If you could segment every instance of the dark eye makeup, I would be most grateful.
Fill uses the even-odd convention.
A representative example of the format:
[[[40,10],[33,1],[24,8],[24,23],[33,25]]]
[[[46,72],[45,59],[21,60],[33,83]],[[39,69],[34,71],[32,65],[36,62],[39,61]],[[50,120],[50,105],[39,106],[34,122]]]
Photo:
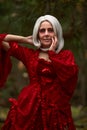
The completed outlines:
[[[54,32],[53,28],[47,28],[49,29],[42,28],[40,29],[39,30],[40,33],[45,33],[46,29],[49,33]]]

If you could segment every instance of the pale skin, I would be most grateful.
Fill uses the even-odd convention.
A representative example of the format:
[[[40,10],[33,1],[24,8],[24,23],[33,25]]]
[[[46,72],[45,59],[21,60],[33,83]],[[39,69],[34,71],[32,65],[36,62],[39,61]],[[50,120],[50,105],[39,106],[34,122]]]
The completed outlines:
[[[47,21],[45,21],[41,23],[38,34],[40,42],[41,42],[41,47],[44,48],[49,48],[49,50],[55,51],[57,44],[58,39],[57,38],[52,27],[51,23]],[[3,42],[2,42],[4,50],[6,50],[7,51],[10,47],[8,42],[11,41],[15,41],[19,43],[19,44],[24,43],[33,45],[32,36],[25,37],[21,36],[8,34],[9,35],[5,35],[7,36],[5,37]],[[40,51],[39,56],[39,58],[42,58],[48,61],[50,61],[49,58],[49,57],[47,52]]]

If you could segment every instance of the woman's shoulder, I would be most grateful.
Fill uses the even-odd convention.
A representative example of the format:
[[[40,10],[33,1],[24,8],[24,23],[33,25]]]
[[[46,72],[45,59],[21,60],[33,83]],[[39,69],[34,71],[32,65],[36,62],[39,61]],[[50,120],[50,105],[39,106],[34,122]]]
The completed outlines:
[[[61,50],[58,54],[58,55],[69,56],[73,56],[74,55],[72,51],[70,50]]]
[[[65,62],[73,62],[74,64],[75,60],[74,53],[70,50],[61,50],[63,51],[59,52],[59,57],[58,55],[59,59],[65,60],[63,61]]]
[[[20,45],[16,42],[9,42],[9,44],[12,50],[16,50],[21,51],[19,50],[23,51],[22,50],[26,52],[32,52],[30,53],[34,52],[34,49],[27,46],[21,45]]]
[[[58,53],[54,53],[56,52],[50,51],[49,54],[50,56],[58,59],[64,59],[65,60],[70,59],[74,59],[74,55],[72,51],[70,50],[62,50]]]

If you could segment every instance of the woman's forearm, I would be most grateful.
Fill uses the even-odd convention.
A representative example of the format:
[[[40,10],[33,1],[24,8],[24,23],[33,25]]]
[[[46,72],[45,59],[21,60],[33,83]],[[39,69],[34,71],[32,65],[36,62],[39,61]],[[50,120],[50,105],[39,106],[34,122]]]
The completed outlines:
[[[32,40],[32,36],[30,36],[26,37],[17,35],[7,34],[5,38],[4,37],[4,41],[8,42],[13,41],[15,41],[19,43],[28,43],[33,44]]]
[[[22,36],[15,35],[9,34],[8,33],[4,39],[4,41],[8,42],[11,41],[13,41],[22,42],[26,39]]]

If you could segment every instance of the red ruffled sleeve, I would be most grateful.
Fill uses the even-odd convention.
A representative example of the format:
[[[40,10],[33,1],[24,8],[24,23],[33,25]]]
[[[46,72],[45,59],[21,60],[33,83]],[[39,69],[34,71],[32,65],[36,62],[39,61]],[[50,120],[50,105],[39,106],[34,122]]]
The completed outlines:
[[[75,62],[74,57],[71,51],[67,50],[64,50],[59,53],[57,55],[55,52],[51,51],[49,51],[49,56],[51,60],[55,71],[57,76],[62,88],[65,93],[66,94],[70,97],[68,98],[71,98],[74,90],[76,86],[78,77],[78,67],[76,63]]]
[[[10,52],[8,51],[9,52],[4,51],[2,46],[2,42],[4,38],[7,34],[0,34],[0,88],[2,88],[4,86],[9,73],[10,73],[11,69],[11,65],[10,56]]]

